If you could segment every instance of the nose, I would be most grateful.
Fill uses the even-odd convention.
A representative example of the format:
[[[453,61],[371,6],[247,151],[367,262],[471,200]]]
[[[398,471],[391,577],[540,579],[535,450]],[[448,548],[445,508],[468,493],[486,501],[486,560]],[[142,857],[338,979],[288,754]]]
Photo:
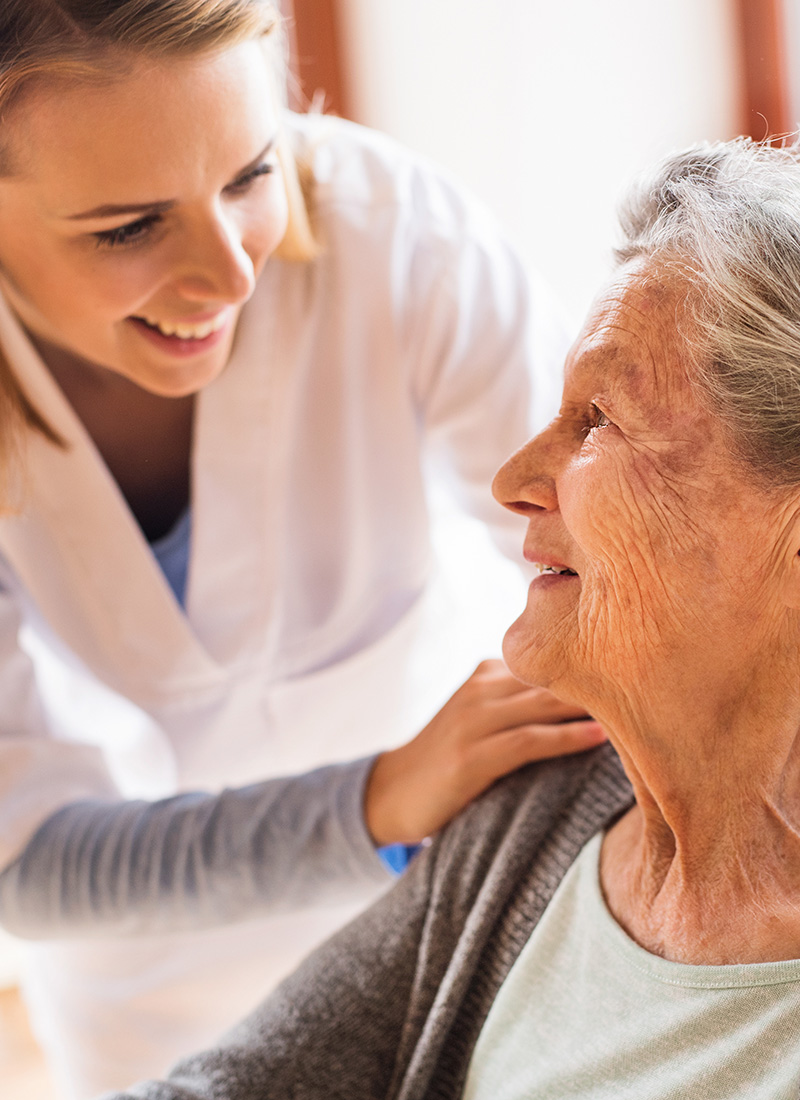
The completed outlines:
[[[558,506],[555,476],[559,455],[556,421],[532,439],[510,457],[497,473],[493,481],[492,491],[496,500],[511,511],[524,515],[530,515],[537,512],[555,510]]]
[[[190,228],[188,240],[184,240],[175,281],[180,295],[184,300],[202,303],[221,302],[227,304],[237,304],[246,301],[254,291],[256,274],[253,262],[245,246],[242,235],[235,221],[222,210],[216,210],[200,219]]]

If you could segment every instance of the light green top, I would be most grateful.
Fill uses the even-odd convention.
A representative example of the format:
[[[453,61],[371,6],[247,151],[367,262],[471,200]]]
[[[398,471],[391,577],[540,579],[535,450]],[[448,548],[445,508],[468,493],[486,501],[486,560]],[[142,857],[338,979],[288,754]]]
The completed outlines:
[[[469,1068],[463,1100],[719,1100],[797,1100],[800,1095],[800,960],[731,966],[694,966],[670,962],[646,951],[629,938],[608,911],[599,885],[599,857],[602,833],[588,843],[566,875],[501,988],[481,1032]]]

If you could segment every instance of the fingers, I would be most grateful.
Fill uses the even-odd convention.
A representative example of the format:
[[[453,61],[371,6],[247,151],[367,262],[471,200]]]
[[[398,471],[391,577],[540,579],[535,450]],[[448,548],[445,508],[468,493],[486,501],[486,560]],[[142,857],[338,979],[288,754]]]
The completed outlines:
[[[479,705],[493,702],[514,701],[521,709],[521,716],[518,721],[511,719],[505,724],[510,726],[527,722],[540,722],[561,721],[583,717],[587,714],[581,707],[563,702],[545,688],[533,687],[522,682],[510,672],[503,661],[498,659],[488,659],[481,662],[455,694],[466,702]]]
[[[462,693],[480,698],[499,698],[519,692],[530,690],[529,686],[524,684],[516,677],[512,675],[503,661],[498,659],[487,659],[480,663],[459,690],[457,694]]]
[[[365,798],[365,818],[368,829],[377,845],[398,842],[411,843],[438,830],[471,800],[504,775],[528,763],[567,753],[575,753],[597,745],[605,739],[604,731],[594,719],[550,725],[525,724],[476,737],[441,737],[436,721],[411,742],[381,755],[372,770]]]
[[[479,745],[475,745],[476,763],[479,769],[486,768],[491,770],[495,779],[526,764],[563,755],[581,752],[600,744],[607,739],[605,733],[598,722],[590,719],[549,726],[531,725],[508,729],[487,738]]]
[[[497,730],[541,724],[563,723],[589,717],[584,709],[578,706],[564,702],[545,689],[538,688],[528,689],[493,701],[486,705],[486,716]]]
[[[483,661],[475,671],[413,741],[381,755],[372,770],[365,797],[365,821],[375,843],[412,842],[441,828],[451,817],[498,778],[528,763],[590,748],[606,737],[598,723],[585,717],[581,708],[562,702],[545,689],[528,687],[512,676],[501,660]]]

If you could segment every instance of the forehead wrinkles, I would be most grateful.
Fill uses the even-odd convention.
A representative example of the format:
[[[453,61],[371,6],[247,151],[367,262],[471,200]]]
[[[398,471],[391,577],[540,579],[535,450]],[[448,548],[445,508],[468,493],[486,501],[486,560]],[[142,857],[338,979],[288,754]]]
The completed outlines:
[[[679,297],[674,288],[658,281],[644,282],[628,277],[611,287],[597,302],[576,347],[573,362],[580,375],[586,373],[599,383],[609,383],[624,396],[647,408],[667,409],[685,401],[694,404],[694,394],[687,392],[689,377],[688,349],[682,331],[682,314]]]

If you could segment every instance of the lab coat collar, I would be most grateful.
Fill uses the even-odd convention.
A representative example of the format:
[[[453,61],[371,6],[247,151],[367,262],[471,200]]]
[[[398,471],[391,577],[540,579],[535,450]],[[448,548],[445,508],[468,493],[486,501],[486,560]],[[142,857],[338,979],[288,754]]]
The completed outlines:
[[[19,510],[0,518],[0,550],[19,579],[26,603],[30,602],[64,644],[109,686],[147,708],[180,694],[218,688],[227,674],[222,662],[205,643],[211,624],[198,636],[176,600],[120,490],[72,408],[39,357],[6,303],[0,299],[0,338],[10,365],[34,405],[68,445],[63,451],[35,432],[27,433],[23,442],[23,459],[12,491]],[[215,488],[217,496],[224,499],[228,485],[224,474]],[[201,516],[198,526],[201,540],[209,523]],[[203,407],[201,425],[216,418]],[[229,526],[231,541],[238,533]],[[203,394],[200,406],[210,405]]]

